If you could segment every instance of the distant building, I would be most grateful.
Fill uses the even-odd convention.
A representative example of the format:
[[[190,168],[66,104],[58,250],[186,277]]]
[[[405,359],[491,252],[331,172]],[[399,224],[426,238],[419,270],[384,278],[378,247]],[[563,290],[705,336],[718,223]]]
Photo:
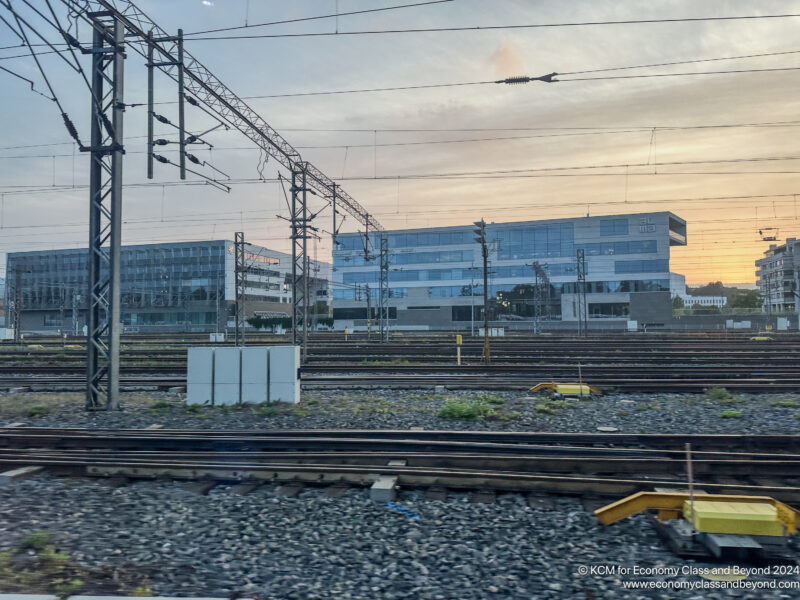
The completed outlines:
[[[800,306],[797,294],[800,290],[800,281],[798,277],[798,267],[800,267],[800,241],[794,238],[787,238],[783,245],[770,244],[769,249],[764,252],[764,257],[755,261],[758,287],[762,293],[764,309],[770,312],[799,312]]]
[[[724,307],[727,303],[727,298],[724,296],[700,296],[688,294],[686,290],[685,276],[675,273],[670,273],[670,292],[671,298],[680,297],[685,306],[690,308],[695,305],[699,305],[703,307]]]
[[[686,245],[686,222],[670,212],[660,212],[578,218],[486,224],[491,266],[488,292],[493,304],[492,317],[495,321],[517,322],[527,320],[576,322],[578,318],[577,250],[584,250],[586,271],[586,309],[590,320],[640,320],[644,323],[663,323],[671,318],[669,248]],[[389,326],[398,329],[441,329],[468,328],[482,319],[483,273],[481,251],[471,226],[371,232],[368,239],[361,233],[338,234],[333,256],[333,313],[337,328],[366,326],[368,289],[371,321],[374,325],[379,301],[379,236],[387,236],[389,253]]]
[[[235,299],[235,265],[234,242],[225,240],[123,246],[121,253],[121,306],[123,329],[128,332],[173,331],[223,331],[232,319]],[[88,288],[88,249],[69,249],[13,253],[7,255],[6,277],[9,282],[6,293],[6,306],[13,302],[15,274],[20,269],[21,284],[22,331],[81,331],[85,322]],[[245,315],[288,316],[292,314],[291,255],[246,243]],[[329,264],[311,260],[313,276],[310,280],[311,296],[321,303],[328,304]]]

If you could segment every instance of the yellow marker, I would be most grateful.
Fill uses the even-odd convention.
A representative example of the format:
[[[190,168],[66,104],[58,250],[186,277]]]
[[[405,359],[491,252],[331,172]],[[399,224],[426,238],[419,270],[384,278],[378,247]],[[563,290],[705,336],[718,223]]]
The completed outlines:
[[[457,334],[456,337],[456,344],[461,347],[463,339],[461,334]]]
[[[457,353],[457,365],[461,367],[461,353],[462,337],[461,333],[456,335]]]
[[[348,339],[348,333],[349,333],[348,329],[345,329],[344,331],[345,341],[349,340]]]

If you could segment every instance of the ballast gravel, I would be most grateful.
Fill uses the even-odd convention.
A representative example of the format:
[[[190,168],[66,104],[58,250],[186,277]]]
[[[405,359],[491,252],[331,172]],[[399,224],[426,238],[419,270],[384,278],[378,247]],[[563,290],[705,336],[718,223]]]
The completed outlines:
[[[411,428],[465,430],[596,432],[601,427],[612,427],[623,433],[781,433],[794,434],[800,427],[800,394],[745,394],[718,401],[699,395],[661,394],[612,394],[586,399],[569,398],[553,402],[544,397],[529,397],[523,392],[493,392],[447,391],[443,393],[391,390],[303,391],[301,402],[297,406],[279,405],[232,407],[185,407],[183,395],[163,393],[128,393],[122,395],[122,410],[108,413],[84,411],[82,395],[36,393],[0,394],[0,423],[22,422],[30,426],[51,427],[143,428],[156,424],[168,429],[399,429]],[[442,418],[437,414],[448,401],[471,402],[481,398],[481,394],[491,394],[497,404],[490,404],[494,414],[482,420]],[[6,400],[24,406],[14,415],[2,412]],[[44,414],[27,415],[26,409],[45,406]],[[49,401],[54,397],[60,398],[56,405]]]
[[[371,502],[366,491],[357,488],[338,498],[327,498],[321,489],[308,489],[295,498],[280,497],[270,484],[241,497],[218,485],[206,497],[188,492],[179,483],[133,484],[114,489],[92,480],[57,478],[45,474],[0,488],[0,550],[12,548],[33,531],[50,530],[59,550],[86,567],[106,565],[135,571],[153,595],[227,597],[234,593],[256,594],[263,599],[528,599],[657,599],[797,598],[798,590],[760,590],[756,591],[663,589],[636,592],[625,588],[626,582],[703,582],[696,576],[622,576],[615,574],[583,574],[584,569],[619,566],[644,569],[700,565],[673,557],[664,548],[644,515],[604,528],[573,498],[553,498],[554,508],[531,508],[522,495],[500,495],[496,504],[470,503],[467,494],[454,495],[444,501],[428,501],[417,491],[402,491],[395,503],[420,518],[416,520],[388,506]],[[751,577],[752,581],[787,581],[791,578]]]

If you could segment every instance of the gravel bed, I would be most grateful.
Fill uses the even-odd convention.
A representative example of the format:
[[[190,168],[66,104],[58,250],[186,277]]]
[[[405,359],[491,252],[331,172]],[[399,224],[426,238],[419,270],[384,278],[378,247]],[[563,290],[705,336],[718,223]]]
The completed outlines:
[[[467,494],[452,496],[446,501],[428,501],[417,491],[401,492],[397,504],[421,517],[417,520],[368,499],[367,491],[355,488],[340,498],[327,498],[321,489],[308,489],[292,500],[278,495],[274,486],[264,486],[245,496],[234,495],[220,485],[204,497],[187,491],[178,482],[140,483],[114,489],[98,482],[41,475],[0,488],[0,551],[13,547],[34,531],[49,530],[59,550],[81,565],[126,570],[128,579],[155,595],[227,596],[233,592],[256,593],[261,598],[301,599],[328,598],[375,599],[459,599],[512,598],[517,599],[696,598],[796,598],[798,593],[763,590],[755,592],[665,590],[648,592],[624,590],[621,580],[649,578],[579,574],[582,566],[618,564],[639,568],[692,565],[667,553],[644,515],[607,527],[600,526],[575,498],[554,498],[554,508],[531,508],[520,494],[499,495],[497,504],[471,504]],[[696,576],[666,577],[650,579],[700,581]],[[91,584],[85,584],[78,592],[92,594]]]
[[[83,411],[83,395],[35,393],[0,394],[0,422],[22,422],[30,426],[137,428],[160,424],[167,428],[212,429],[324,429],[332,428],[401,429],[420,427],[427,429],[592,432],[599,427],[614,427],[621,432],[710,433],[797,433],[800,425],[800,394],[760,395],[747,394],[719,401],[699,395],[659,394],[617,394],[582,400],[570,399],[560,402],[513,392],[491,392],[489,407],[493,413],[482,420],[443,418],[437,414],[449,400],[464,403],[485,402],[478,392],[425,393],[393,390],[360,391],[305,391],[298,406],[279,405],[232,407],[185,407],[183,395],[163,393],[128,393],[122,395],[123,410],[111,413]]]

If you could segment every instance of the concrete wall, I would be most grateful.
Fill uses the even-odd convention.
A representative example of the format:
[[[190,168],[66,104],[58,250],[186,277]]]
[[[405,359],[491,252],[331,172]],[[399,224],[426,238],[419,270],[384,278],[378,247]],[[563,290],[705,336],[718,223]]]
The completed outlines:
[[[630,294],[630,314],[629,319],[638,321],[641,324],[661,324],[665,325],[669,324],[672,319],[672,310],[670,292],[638,292]]]

